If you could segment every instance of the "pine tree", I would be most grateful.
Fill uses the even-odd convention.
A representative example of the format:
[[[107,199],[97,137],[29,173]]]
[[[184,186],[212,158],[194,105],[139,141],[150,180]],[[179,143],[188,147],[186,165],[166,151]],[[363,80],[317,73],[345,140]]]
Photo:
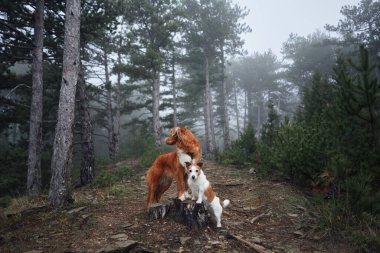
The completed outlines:
[[[65,205],[66,201],[70,198],[70,173],[72,158],[72,150],[73,128],[74,118],[75,96],[76,88],[78,77],[78,67],[80,63],[79,54],[81,5],[80,0],[67,0],[66,5],[64,48],[63,61],[63,71],[62,76],[60,97],[59,102],[58,117],[55,135],[51,165],[52,175],[49,192],[49,204],[54,207],[59,207]]]
[[[28,195],[31,197],[36,197],[40,194],[41,188],[41,165],[42,143],[42,130],[43,108],[43,42],[44,20],[44,0],[38,0],[36,4],[34,36],[34,44],[32,70],[32,99],[30,113],[29,149],[28,150],[28,170],[27,183]]]

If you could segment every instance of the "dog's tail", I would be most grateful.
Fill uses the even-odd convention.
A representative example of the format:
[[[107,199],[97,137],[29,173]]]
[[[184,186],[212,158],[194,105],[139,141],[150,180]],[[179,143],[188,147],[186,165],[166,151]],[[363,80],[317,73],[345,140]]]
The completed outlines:
[[[221,206],[224,208],[225,208],[230,204],[230,200],[226,199],[224,201],[220,201]]]

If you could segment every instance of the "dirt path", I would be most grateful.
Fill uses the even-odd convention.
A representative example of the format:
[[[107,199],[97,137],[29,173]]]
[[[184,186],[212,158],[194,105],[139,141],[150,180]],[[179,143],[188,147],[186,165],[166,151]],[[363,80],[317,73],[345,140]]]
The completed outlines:
[[[0,252],[25,252],[31,250],[38,252],[99,252],[116,248],[134,241],[138,242],[139,247],[135,248],[135,252],[255,252],[244,243],[226,236],[226,231],[239,237],[246,241],[261,245],[269,252],[353,252],[353,249],[343,242],[334,241],[315,229],[316,220],[312,211],[308,209],[305,197],[291,187],[284,184],[259,180],[247,170],[239,170],[218,165],[210,161],[206,161],[204,167],[207,176],[222,199],[229,198],[232,203],[223,217],[221,230],[211,228],[195,233],[185,226],[168,219],[153,221],[147,221],[145,206],[146,190],[144,177],[145,169],[140,169],[135,177],[103,190],[90,188],[82,189],[75,193],[76,206],[66,210],[56,211],[45,209],[13,216],[4,220],[0,226]],[[175,185],[164,196],[168,200],[175,195]],[[265,214],[256,221],[252,220],[260,214]]]

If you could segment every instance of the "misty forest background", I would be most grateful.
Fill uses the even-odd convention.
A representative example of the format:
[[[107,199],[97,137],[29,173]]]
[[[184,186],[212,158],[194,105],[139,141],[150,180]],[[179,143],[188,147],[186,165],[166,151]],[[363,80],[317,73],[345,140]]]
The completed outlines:
[[[321,222],[335,230],[345,229],[349,226],[362,226],[378,232],[380,209],[380,90],[380,1],[363,0],[355,6],[343,6],[341,10],[343,17],[337,24],[326,24],[325,30],[316,31],[305,37],[293,34],[283,43],[281,60],[271,51],[249,55],[243,50],[242,35],[255,28],[246,25],[244,19],[250,11],[227,0],[82,0],[54,1],[2,0],[0,6],[0,189],[1,205],[6,207],[11,198],[26,194],[32,198],[48,192],[50,205],[59,207],[69,202],[71,188],[90,183],[103,172],[97,169],[127,159],[137,159],[147,168],[157,155],[170,149],[161,143],[170,128],[179,125],[191,129],[202,143],[203,158],[238,167],[254,167],[258,176],[289,182],[320,198],[318,205],[324,218]],[[70,4],[81,4],[79,51],[75,81],[71,95],[62,96],[61,86],[66,83],[64,53],[66,47],[74,45],[65,42],[65,8]],[[73,140],[65,139],[67,155],[64,159],[54,140],[65,137],[64,131],[73,132]],[[74,118],[67,117],[58,107],[62,103],[70,107],[75,104]],[[60,127],[60,121],[73,123],[71,128]],[[379,233],[366,233],[371,236],[380,244]],[[75,24],[66,28],[75,35]],[[54,196],[62,188],[61,197]]]

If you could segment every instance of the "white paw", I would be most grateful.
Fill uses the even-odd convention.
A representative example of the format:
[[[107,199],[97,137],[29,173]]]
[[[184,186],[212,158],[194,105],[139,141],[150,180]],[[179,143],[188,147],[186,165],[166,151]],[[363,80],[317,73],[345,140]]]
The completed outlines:
[[[197,204],[201,204],[202,202],[202,200],[197,200],[196,202]]]
[[[187,192],[185,192],[184,195],[186,199],[189,199],[193,197]]]
[[[192,197],[192,200],[196,200],[196,197]]]
[[[184,194],[182,194],[182,195],[178,197],[181,201],[184,201],[186,199]]]
[[[218,228],[222,227],[220,222],[219,224],[218,222],[217,226]]]

